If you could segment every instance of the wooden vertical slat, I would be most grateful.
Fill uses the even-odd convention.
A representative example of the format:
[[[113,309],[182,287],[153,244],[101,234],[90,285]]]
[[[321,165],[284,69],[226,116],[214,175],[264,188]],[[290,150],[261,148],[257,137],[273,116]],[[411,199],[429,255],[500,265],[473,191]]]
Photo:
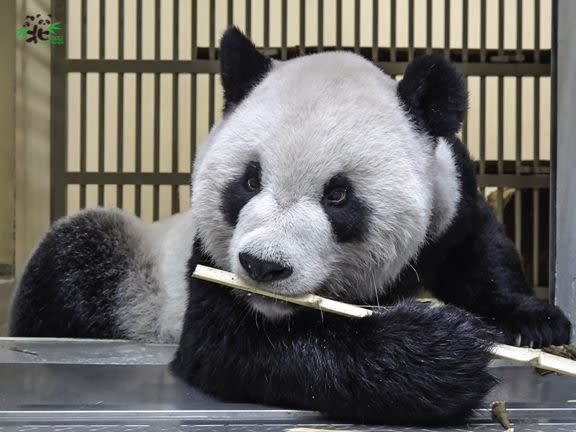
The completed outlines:
[[[414,0],[408,0],[408,61],[411,62],[414,58]]]
[[[282,0],[281,3],[281,59],[286,61],[287,57],[287,33],[288,21],[287,0]]]
[[[161,74],[157,73],[154,76],[154,99],[153,126],[154,130],[153,145],[153,171],[155,174],[159,173],[160,157],[160,89]],[[154,14],[155,24],[155,34],[154,43],[155,51],[154,56],[155,60],[160,60],[160,48],[161,40],[160,36],[161,32],[161,19],[160,0],[155,0]],[[153,220],[155,221],[159,219],[159,208],[160,204],[159,195],[159,184],[154,182],[152,190],[152,202]]]
[[[99,127],[98,136],[98,173],[101,174],[104,172],[105,153],[104,141],[105,135],[105,120],[104,116],[105,102],[105,73],[99,73],[99,81],[98,85],[99,90],[98,107],[98,123]],[[105,33],[106,11],[106,0],[100,0],[99,42],[99,59],[105,59]],[[98,206],[104,206],[104,184],[99,183],[97,187],[97,197]]]
[[[138,72],[136,75],[136,95],[135,106],[136,110],[135,129],[135,173],[141,173],[142,169],[142,108],[141,104],[142,96],[142,73]],[[142,28],[143,15],[142,0],[136,0],[136,10],[137,14],[136,23],[136,56],[138,60],[142,60],[142,49],[143,27]],[[140,184],[135,184],[135,213],[137,216],[141,216],[142,206],[141,198],[142,192],[142,188]]]
[[[318,50],[319,52],[323,51],[324,47],[323,41],[324,39],[324,4],[323,0],[318,0]]]
[[[51,48],[51,63],[50,90],[52,95],[50,105],[52,118],[50,124],[50,180],[51,184],[50,211],[51,223],[67,214],[67,201],[68,189],[63,177],[67,169],[67,148],[68,144],[67,131],[68,105],[68,78],[63,66],[67,59],[66,45],[53,44]],[[63,0],[53,1],[51,12],[53,17],[68,19],[67,2]],[[60,33],[66,40],[66,26],[64,25]],[[85,105],[85,97],[80,104]]]
[[[361,4],[360,0],[355,0],[354,23],[354,52],[358,55],[360,52],[360,36],[361,14]]]
[[[178,135],[179,126],[178,122],[179,118],[179,74],[175,73],[172,76],[172,166],[171,168],[173,173],[178,172],[179,162],[179,133]],[[179,0],[174,0],[173,13],[173,57],[174,61],[179,61]],[[172,185],[171,190],[171,213],[174,214],[180,211],[180,197],[178,191],[178,185]]]
[[[373,4],[372,7],[373,11],[372,20],[372,61],[376,63],[379,59],[379,46],[378,42],[379,20],[379,0],[373,0]]]
[[[299,13],[299,28],[300,32],[299,37],[300,35],[299,44],[299,51],[300,55],[304,55],[306,47],[306,17],[305,0],[300,0]]]
[[[123,137],[124,131],[124,73],[118,73],[118,96],[117,129],[117,172],[123,172],[124,145]],[[118,41],[118,56],[119,60],[124,60],[124,34],[125,0],[119,0],[118,23],[119,34]],[[123,193],[124,189],[121,184],[116,186],[116,206],[120,208],[124,208],[123,197]]]
[[[87,74],[83,72],[80,75],[80,112],[80,173],[86,173],[87,145],[86,127],[87,119],[87,87],[86,82],[87,78]],[[87,59],[87,0],[82,0],[81,21],[81,59]],[[81,210],[86,207],[86,183],[81,183],[79,190],[79,206]]]
[[[397,13],[396,4],[396,0],[391,0],[391,4],[390,25],[390,62],[397,62],[396,36],[396,23]]]
[[[342,47],[342,0],[336,0],[336,49],[341,49]]]

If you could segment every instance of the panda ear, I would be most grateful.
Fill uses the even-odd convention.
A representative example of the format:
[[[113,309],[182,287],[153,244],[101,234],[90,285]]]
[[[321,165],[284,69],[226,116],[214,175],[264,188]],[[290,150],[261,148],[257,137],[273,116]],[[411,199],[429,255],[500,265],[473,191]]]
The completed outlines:
[[[231,27],[224,33],[220,43],[220,55],[221,79],[224,90],[224,97],[225,101],[224,110],[225,113],[241,102],[266,74],[271,68],[272,64],[270,59],[265,57],[258,51],[253,43],[247,38],[235,27]]]
[[[414,60],[407,68],[403,78],[397,89],[399,98],[418,127],[435,137],[449,136],[454,134],[459,130],[467,110],[467,91],[464,77],[457,69],[441,56],[437,55],[424,55]]]

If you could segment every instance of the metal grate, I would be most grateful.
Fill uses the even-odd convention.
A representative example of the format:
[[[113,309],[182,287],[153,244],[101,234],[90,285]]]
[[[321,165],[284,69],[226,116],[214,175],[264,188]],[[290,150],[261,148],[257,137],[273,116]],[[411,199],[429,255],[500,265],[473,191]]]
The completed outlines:
[[[167,0],[53,0],[53,16],[63,20],[67,45],[52,46],[51,220],[88,206],[118,206],[152,221],[187,208],[189,200],[189,174],[196,148],[221,113],[217,40],[224,29],[233,23],[245,31],[266,54],[282,60],[325,50],[344,49],[359,53],[399,80],[410,60],[423,53],[438,52],[452,61],[466,74],[470,91],[470,111],[462,131],[463,139],[478,162],[478,180],[523,256],[533,284],[545,288],[548,283],[548,228],[550,57],[551,0],[399,0],[299,0]]]

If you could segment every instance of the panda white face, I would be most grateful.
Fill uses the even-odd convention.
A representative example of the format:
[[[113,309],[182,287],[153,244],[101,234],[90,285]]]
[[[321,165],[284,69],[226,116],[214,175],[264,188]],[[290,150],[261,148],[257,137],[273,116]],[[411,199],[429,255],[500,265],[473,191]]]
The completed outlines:
[[[197,226],[197,235],[217,266],[258,282],[264,289],[288,295],[317,293],[351,301],[367,299],[383,291],[417,253],[426,240],[435,207],[436,184],[433,180],[437,164],[435,147],[431,136],[417,131],[397,95],[397,83],[367,61],[353,54],[334,52],[313,55],[271,64],[267,73],[211,133],[196,161],[193,179],[192,215]],[[253,296],[245,298],[255,309],[271,319],[282,317],[294,311],[289,304]]]

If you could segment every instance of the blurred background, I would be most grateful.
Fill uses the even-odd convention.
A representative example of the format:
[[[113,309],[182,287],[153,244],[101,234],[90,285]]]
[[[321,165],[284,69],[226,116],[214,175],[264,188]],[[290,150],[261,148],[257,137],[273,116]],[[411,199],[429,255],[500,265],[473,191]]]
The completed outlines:
[[[218,72],[218,40],[223,31],[232,24],[246,32],[263,52],[280,60],[324,50],[344,49],[362,54],[399,81],[407,64],[417,55],[436,52],[452,60],[467,76],[471,107],[461,134],[477,164],[479,184],[523,256],[528,275],[539,296],[547,297],[549,284],[549,199],[551,140],[551,58],[553,21],[552,0],[117,0],[12,0],[0,2],[0,53],[4,62],[0,69],[0,130],[3,136],[0,147],[0,325],[4,325],[15,275],[20,273],[28,256],[53,220],[91,206],[121,207],[151,222],[189,207],[189,175],[194,155],[213,123],[221,117],[222,95]]]

